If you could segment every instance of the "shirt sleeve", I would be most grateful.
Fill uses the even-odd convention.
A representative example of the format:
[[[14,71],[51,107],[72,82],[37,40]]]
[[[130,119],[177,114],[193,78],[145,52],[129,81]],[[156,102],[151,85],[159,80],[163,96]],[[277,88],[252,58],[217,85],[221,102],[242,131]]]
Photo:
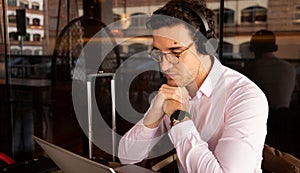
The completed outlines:
[[[262,153],[266,132],[266,124],[268,112],[268,107],[266,99],[262,93],[252,92],[251,91],[244,95],[235,97],[228,103],[227,108],[224,114],[224,122],[221,134],[214,149],[210,149],[208,143],[201,139],[200,135],[192,120],[182,122],[172,127],[169,132],[169,136],[176,149],[179,160],[181,172],[199,172],[222,173],[226,172],[231,173],[251,173],[256,172],[256,168],[261,166]]]
[[[164,127],[164,124],[163,119],[157,128],[150,128],[146,127],[143,123],[143,119],[142,119],[125,134],[121,139],[119,143],[119,147],[118,156],[122,164],[132,164],[137,163],[141,161],[147,157],[150,151],[154,146],[162,137],[163,133],[167,131]]]

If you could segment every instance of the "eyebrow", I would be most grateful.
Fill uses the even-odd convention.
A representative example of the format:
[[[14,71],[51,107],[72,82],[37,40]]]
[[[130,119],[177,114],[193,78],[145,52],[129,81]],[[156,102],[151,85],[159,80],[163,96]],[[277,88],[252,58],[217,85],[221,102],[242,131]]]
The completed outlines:
[[[160,50],[156,47],[154,46],[153,45],[151,50]]]
[[[182,46],[178,46],[176,47],[172,47],[168,49],[172,51],[177,50],[182,51],[186,49],[187,48]]]
[[[181,51],[185,49],[185,47],[181,46],[178,46],[169,48],[167,49],[171,51],[177,50],[180,50]],[[160,50],[160,49],[154,46],[153,45],[152,50]]]

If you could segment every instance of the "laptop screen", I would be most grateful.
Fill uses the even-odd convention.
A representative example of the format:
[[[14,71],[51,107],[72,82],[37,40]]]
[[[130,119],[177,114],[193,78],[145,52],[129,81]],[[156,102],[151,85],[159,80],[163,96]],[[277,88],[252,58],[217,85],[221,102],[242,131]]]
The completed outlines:
[[[115,173],[115,171],[111,168],[96,162],[90,160],[86,158],[71,152],[60,147],[50,143],[35,136],[34,135],[34,139],[42,148],[48,155],[64,173],[81,173],[85,172],[92,173]]]

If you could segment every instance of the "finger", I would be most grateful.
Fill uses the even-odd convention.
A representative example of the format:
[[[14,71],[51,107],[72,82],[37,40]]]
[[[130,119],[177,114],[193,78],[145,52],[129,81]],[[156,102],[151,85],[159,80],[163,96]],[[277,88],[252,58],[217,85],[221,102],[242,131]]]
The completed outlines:
[[[177,110],[181,110],[182,108],[182,104],[174,100],[166,100],[163,106],[163,110],[166,114],[170,116],[171,114]]]
[[[174,92],[166,90],[160,90],[159,93],[161,93],[163,96],[164,94],[165,100],[175,100],[181,103],[184,101],[181,96],[177,94]]]
[[[159,93],[160,92],[165,95],[166,99],[172,99],[176,100],[180,102],[184,102],[185,100],[185,102],[189,100],[189,96],[187,91],[185,87],[172,87],[164,85],[165,86],[163,86],[159,89]]]
[[[166,84],[162,85],[160,89],[166,91],[171,91],[177,93],[179,95],[183,95],[184,97],[188,97],[189,95],[187,90],[186,87],[176,87],[170,86]]]

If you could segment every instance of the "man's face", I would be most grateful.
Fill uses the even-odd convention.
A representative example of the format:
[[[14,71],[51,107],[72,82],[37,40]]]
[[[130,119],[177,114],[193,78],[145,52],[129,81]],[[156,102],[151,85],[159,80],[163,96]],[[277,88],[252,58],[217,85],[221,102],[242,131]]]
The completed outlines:
[[[183,25],[178,25],[170,27],[164,27],[157,29],[153,31],[153,48],[159,50],[164,53],[174,54],[181,55],[173,58],[178,58],[179,62],[174,64],[167,60],[165,56],[160,63],[161,68],[165,75],[167,79],[167,84],[171,86],[175,86],[184,87],[191,84],[197,80],[198,80],[198,76],[200,67],[199,54],[197,54],[196,47],[188,29]]]

